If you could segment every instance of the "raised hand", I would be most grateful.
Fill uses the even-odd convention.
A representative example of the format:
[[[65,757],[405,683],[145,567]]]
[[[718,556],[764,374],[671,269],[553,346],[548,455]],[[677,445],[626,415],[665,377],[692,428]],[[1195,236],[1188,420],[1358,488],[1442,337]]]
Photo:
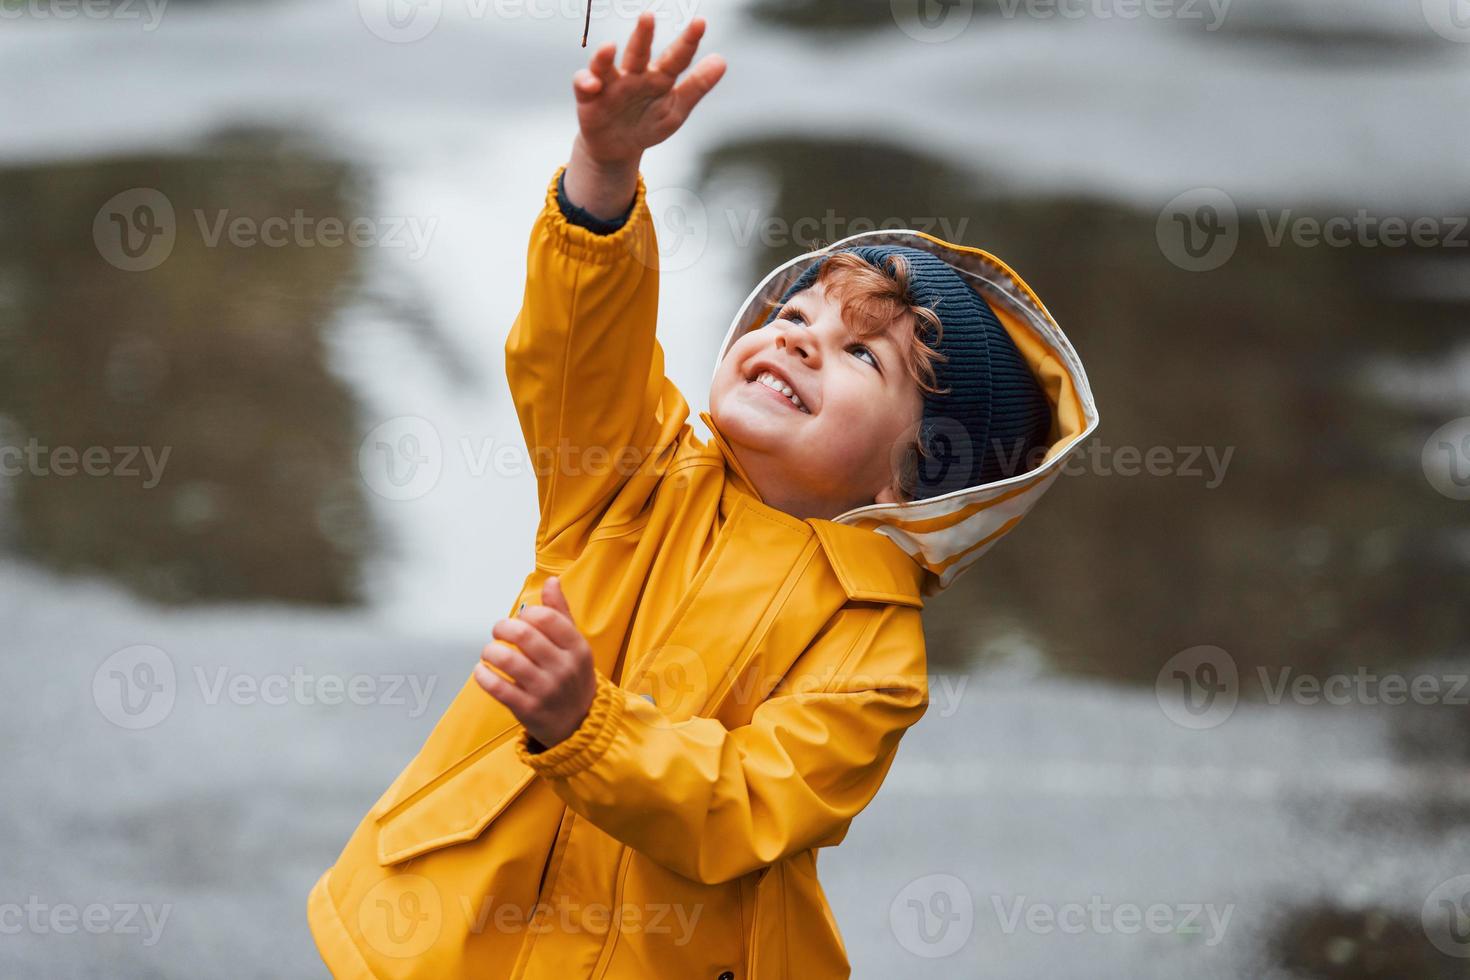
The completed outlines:
[[[504,642],[487,644],[474,671],[475,679],[485,691],[508,708],[540,744],[549,748],[572,734],[584,720],[595,696],[597,682],[590,646],[575,625],[558,577],[548,577],[542,588],[543,605],[525,607],[518,617],[499,620],[492,629],[492,636]],[[514,683],[498,675],[490,665],[507,674]]]
[[[643,151],[671,137],[683,124],[695,106],[723,76],[727,62],[718,54],[707,55],[680,80],[696,53],[707,23],[697,16],[662,54],[650,62],[654,25],[652,12],[641,13],[625,48],[620,64],[615,64],[616,44],[608,41],[594,52],[587,67],[577,71],[572,79],[580,127],[564,183],[569,199],[600,217],[615,218],[631,199]]]
[[[655,22],[652,12],[641,13],[625,48],[620,66],[614,64],[616,44],[609,41],[595,51],[587,67],[573,75],[581,142],[591,158],[599,162],[624,163],[638,157],[647,148],[666,140],[683,124],[694,107],[723,76],[727,62],[718,54],[707,55],[682,81],[678,80],[694,57],[707,23],[701,16],[693,19],[680,36],[656,59],[649,62]]]

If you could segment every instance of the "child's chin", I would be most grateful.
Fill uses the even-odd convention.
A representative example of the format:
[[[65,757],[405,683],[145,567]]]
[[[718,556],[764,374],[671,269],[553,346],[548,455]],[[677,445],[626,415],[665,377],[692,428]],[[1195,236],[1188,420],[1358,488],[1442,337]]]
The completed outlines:
[[[740,405],[719,413],[711,412],[711,416],[727,440],[765,452],[779,452],[782,447],[789,446],[792,432],[790,421],[760,407]]]

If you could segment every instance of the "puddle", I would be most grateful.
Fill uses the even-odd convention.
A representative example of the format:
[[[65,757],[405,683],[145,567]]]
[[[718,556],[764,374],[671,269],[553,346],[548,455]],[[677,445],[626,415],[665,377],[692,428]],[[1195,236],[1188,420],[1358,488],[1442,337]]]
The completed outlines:
[[[353,394],[326,367],[323,339],[339,309],[362,286],[361,249],[302,246],[291,236],[282,247],[231,247],[226,232],[209,245],[220,222],[297,215],[350,220],[371,190],[365,175],[343,161],[318,154],[287,133],[254,132],[220,136],[191,153],[0,169],[0,284],[0,412],[7,446],[31,448],[28,460],[6,484],[9,547],[53,570],[109,574],[149,598],[170,602],[270,598],[336,606],[358,601],[358,562],[374,548],[375,535],[355,472],[358,438]],[[152,189],[171,203],[175,232],[171,252],[153,268],[128,272],[109,263],[93,236],[94,217],[113,195],[136,188]],[[91,471],[80,470],[91,449]]]

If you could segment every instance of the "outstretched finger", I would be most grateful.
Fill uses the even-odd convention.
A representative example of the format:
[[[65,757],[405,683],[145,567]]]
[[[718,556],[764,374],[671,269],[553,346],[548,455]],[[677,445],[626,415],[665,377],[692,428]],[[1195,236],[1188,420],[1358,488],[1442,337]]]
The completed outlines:
[[[574,94],[578,101],[583,102],[596,98],[601,92],[603,88],[603,82],[586,69],[580,69],[574,74],[573,81]]]
[[[601,79],[604,84],[615,79],[616,73],[614,62],[617,47],[615,42],[606,42],[595,51],[586,69],[593,75]]]
[[[654,68],[676,77],[688,67],[693,58],[705,29],[706,24],[703,18],[695,18],[686,28],[684,32],[662,53],[654,64]]]
[[[682,82],[675,87],[673,94],[680,118],[685,118],[705,95],[709,92],[725,73],[727,65],[723,57],[717,54],[711,54],[702,59]]]
[[[624,55],[621,67],[624,72],[641,73],[647,69],[651,49],[654,30],[654,17],[651,11],[644,11],[640,15],[624,50]]]

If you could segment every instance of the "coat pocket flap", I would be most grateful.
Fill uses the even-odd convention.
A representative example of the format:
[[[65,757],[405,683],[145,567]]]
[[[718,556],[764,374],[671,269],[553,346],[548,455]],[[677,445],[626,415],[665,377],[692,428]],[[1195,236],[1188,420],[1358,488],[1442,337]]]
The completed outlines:
[[[474,839],[506,808],[535,777],[535,772],[519,760],[516,753],[517,740],[513,738],[505,741],[409,805],[378,819],[378,861],[383,866],[395,864],[438,848]]]

